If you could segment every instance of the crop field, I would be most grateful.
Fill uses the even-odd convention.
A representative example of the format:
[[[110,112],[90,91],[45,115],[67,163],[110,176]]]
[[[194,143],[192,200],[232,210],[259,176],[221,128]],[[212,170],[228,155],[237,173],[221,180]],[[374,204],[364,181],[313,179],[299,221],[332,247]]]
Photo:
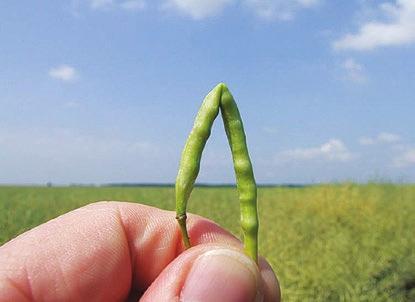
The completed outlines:
[[[360,185],[348,184],[323,185],[300,188],[260,188],[258,197],[260,220],[260,253],[270,261],[280,280],[284,301],[415,301],[415,185],[374,184]],[[0,244],[45,221],[73,209],[98,200],[136,201],[166,209],[174,210],[174,189],[169,187],[13,187],[2,186],[0,190]],[[189,202],[189,211],[208,217],[240,237],[238,201],[236,188],[210,188],[198,187],[194,191]]]

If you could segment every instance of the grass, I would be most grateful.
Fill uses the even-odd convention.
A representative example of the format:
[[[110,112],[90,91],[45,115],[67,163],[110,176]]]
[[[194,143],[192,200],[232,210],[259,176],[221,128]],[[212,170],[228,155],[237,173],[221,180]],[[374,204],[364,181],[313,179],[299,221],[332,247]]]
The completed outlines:
[[[284,301],[415,301],[415,185],[370,184],[364,185],[340,184],[297,188],[260,188],[258,197],[260,216],[260,253],[270,261],[280,280]],[[113,187],[64,187],[60,188],[32,187],[0,187],[0,244],[45,221],[73,209],[97,200],[115,200],[136,201],[166,209],[174,209],[174,188],[138,187],[121,188]],[[189,211],[211,218],[235,234],[240,236],[239,223],[239,205],[235,188],[195,188],[189,204]]]

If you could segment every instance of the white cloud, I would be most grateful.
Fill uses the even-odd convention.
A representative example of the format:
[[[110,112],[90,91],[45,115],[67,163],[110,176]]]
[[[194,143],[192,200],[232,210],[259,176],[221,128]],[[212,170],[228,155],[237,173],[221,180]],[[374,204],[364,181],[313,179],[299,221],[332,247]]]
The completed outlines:
[[[406,167],[408,166],[415,165],[415,148],[411,148],[413,149],[406,150],[405,152],[394,158],[393,162],[393,166],[397,167],[398,168]]]
[[[171,8],[188,15],[194,19],[199,20],[219,14],[229,5],[239,2],[255,12],[255,14],[262,18],[272,20],[290,20],[294,18],[295,13],[299,10],[313,7],[319,4],[323,0],[166,0],[164,7],[167,8]]]
[[[110,7],[114,4],[114,1],[112,0],[89,0],[90,4],[90,7],[93,9],[106,9]]]
[[[350,50],[365,51],[374,49],[379,47],[390,46],[395,46],[413,43],[415,42],[415,0],[397,0],[393,3],[384,3],[379,6],[380,11],[388,20],[383,22],[379,21],[369,21],[361,25],[361,26],[357,33],[353,34],[348,34],[333,43],[333,48],[340,50]]]
[[[391,133],[385,132],[381,132],[375,137],[363,137],[359,139],[359,143],[362,145],[366,145],[383,144],[389,144],[398,142],[402,139],[399,135]]]
[[[222,12],[226,6],[232,4],[235,0],[167,0],[164,4],[163,8],[170,8],[178,11],[191,17],[196,20],[199,20],[216,15]]]
[[[368,80],[364,72],[364,69],[362,65],[358,63],[353,59],[351,58],[347,58],[342,64],[342,68],[345,70],[347,74],[347,78],[352,81],[358,83],[364,83]]]
[[[146,3],[142,0],[130,0],[120,3],[120,7],[126,10],[133,11],[137,11],[142,10],[146,8]]]
[[[378,141],[382,143],[393,143],[397,142],[401,140],[401,138],[400,136],[396,134],[383,132],[378,135]]]
[[[161,9],[172,10],[191,17],[193,19],[200,20],[219,15],[228,7],[234,4],[244,6],[255,13],[260,18],[271,20],[292,20],[297,12],[302,9],[306,9],[314,7],[321,3],[324,0],[160,0],[154,3],[161,2]],[[147,0],[88,0],[85,2],[92,10],[100,10],[107,11],[119,8],[125,10],[136,11],[145,9],[147,6]],[[79,2],[84,0],[72,0],[76,11],[80,6]]]
[[[49,71],[49,76],[56,79],[68,82],[76,80],[78,78],[78,74],[74,67],[67,65],[64,65],[66,64],[51,68]]]
[[[276,163],[281,163],[291,161],[303,161],[319,159],[331,161],[340,161],[342,162],[351,160],[354,157],[342,141],[338,139],[332,139],[318,147],[306,148],[300,148],[284,151],[277,154],[274,159]]]
[[[359,139],[359,144],[364,145],[371,145],[375,144],[375,139],[367,137],[363,137]]]
[[[271,20],[278,20],[285,21],[292,20],[298,10],[310,8],[320,4],[321,0],[244,0],[244,2],[248,7],[253,9],[257,15],[261,18]]]
[[[116,0],[88,0],[90,8],[94,10],[107,10],[116,9],[118,8],[130,11],[137,11],[142,10],[146,8],[146,4],[145,0],[122,0],[124,1]]]

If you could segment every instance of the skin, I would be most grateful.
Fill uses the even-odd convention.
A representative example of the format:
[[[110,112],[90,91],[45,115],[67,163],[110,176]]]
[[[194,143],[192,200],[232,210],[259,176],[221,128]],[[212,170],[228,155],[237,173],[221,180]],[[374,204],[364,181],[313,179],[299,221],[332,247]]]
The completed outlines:
[[[209,220],[195,215],[189,215],[189,232],[194,245],[191,249],[184,251],[181,242],[181,234],[175,222],[171,220],[172,212],[134,203],[118,202],[99,202],[70,212],[37,227],[0,246],[0,301],[139,301],[219,301],[218,295],[226,301],[235,301],[244,302],[253,301],[252,295],[258,292],[265,302],[280,301],[280,294],[278,284],[272,269],[264,259],[260,258],[258,267],[242,253],[241,244],[236,238]],[[221,266],[235,268],[223,257],[216,258],[211,256],[219,253],[237,255],[238,259],[245,259],[239,274],[233,274],[226,270],[221,270]],[[202,277],[196,273],[201,257],[209,254],[209,264],[220,260],[215,272],[203,266]],[[243,277],[254,270],[255,282]],[[192,290],[197,299],[186,299],[186,295]],[[240,298],[239,292],[252,298]],[[208,290],[215,286],[220,288],[212,292]],[[187,286],[192,277],[193,282],[191,287]],[[223,284],[214,283],[218,278]]]
[[[203,150],[211,132],[212,125],[220,110],[224,124],[225,129],[232,154],[240,203],[241,217],[241,225],[244,236],[244,248],[246,253],[256,262],[258,261],[258,231],[257,196],[257,189],[254,177],[252,166],[248,152],[242,120],[238,109],[233,97],[225,84],[220,83],[206,96],[196,117],[193,128],[188,138],[183,151],[176,181],[176,215],[182,234],[184,244],[187,248],[191,246],[189,237],[186,226],[186,215],[187,203],[194,186],[195,181],[200,169],[200,162]]]

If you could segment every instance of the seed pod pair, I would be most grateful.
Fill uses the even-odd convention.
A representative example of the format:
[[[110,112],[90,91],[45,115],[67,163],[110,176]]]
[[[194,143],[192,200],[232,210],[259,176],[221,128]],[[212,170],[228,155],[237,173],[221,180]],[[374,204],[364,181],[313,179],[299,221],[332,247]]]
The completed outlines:
[[[233,97],[225,84],[220,83],[206,96],[197,115],[192,129],[183,150],[175,186],[176,194],[176,216],[181,230],[184,244],[187,249],[191,246],[186,225],[186,214],[187,202],[193,189],[194,184],[200,168],[200,162],[203,150],[211,132],[212,125],[220,110],[233,159],[237,187],[239,194],[241,216],[241,225],[244,237],[244,245],[245,253],[248,255],[256,262],[258,257],[258,245],[257,241],[258,235],[257,190],[251,162],[249,157],[243,125],[238,109]]]

